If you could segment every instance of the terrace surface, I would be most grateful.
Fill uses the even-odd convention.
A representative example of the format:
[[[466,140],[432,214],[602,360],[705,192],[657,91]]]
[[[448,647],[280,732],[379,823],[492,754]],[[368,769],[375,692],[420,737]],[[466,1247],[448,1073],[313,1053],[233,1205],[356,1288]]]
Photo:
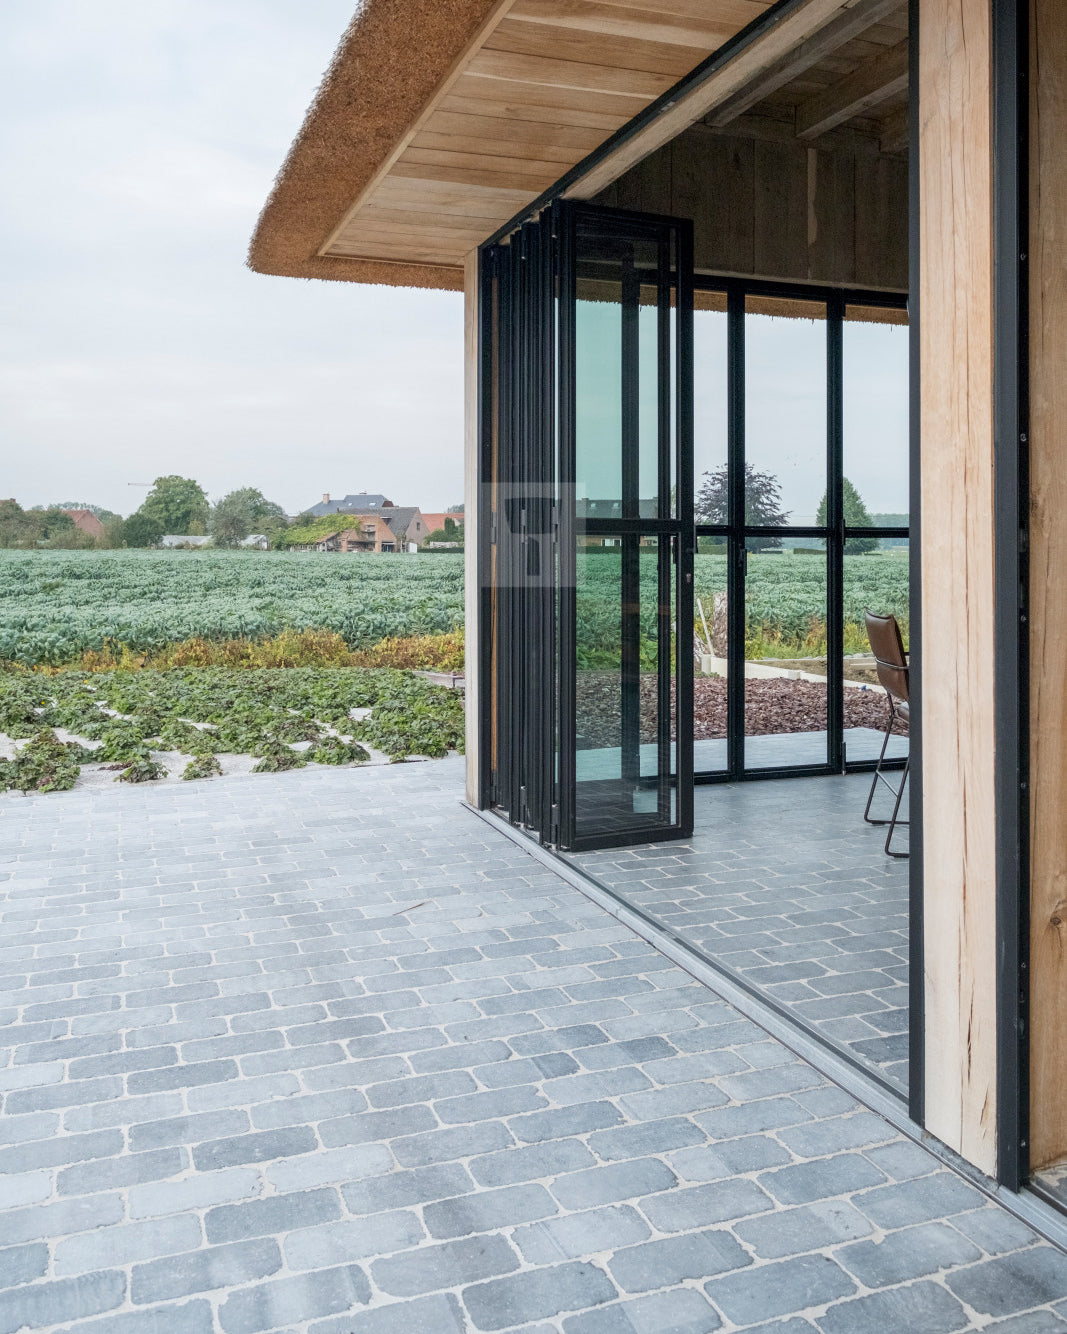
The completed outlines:
[[[507,1330],[529,1334],[687,1334],[744,1329],[790,1334],[992,1329],[1017,1334],[1067,1330],[1067,1257],[866,1109],[460,804],[462,764],[455,760],[358,771],[300,771],[162,788],[95,790],[1,802],[3,1013],[9,1045],[1,1058],[0,1334],[27,1328],[97,1334],[373,1334]]]
[[[872,777],[871,773],[699,786],[695,790],[695,830],[692,839],[571,855],[571,862],[623,901],[642,910],[904,1095],[908,1078],[908,862],[885,856],[886,829],[862,820]],[[750,738],[767,743],[768,763],[803,762],[809,746],[826,745],[822,733]],[[877,818],[891,814],[893,796],[883,786],[872,809]],[[894,848],[907,850],[907,828],[896,831]],[[903,775],[891,770],[886,777],[896,788]]]

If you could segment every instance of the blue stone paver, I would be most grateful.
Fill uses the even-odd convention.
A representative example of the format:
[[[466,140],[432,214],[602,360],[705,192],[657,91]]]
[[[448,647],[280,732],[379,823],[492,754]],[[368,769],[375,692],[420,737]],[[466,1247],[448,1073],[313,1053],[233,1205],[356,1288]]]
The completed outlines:
[[[451,760],[362,771],[301,771],[134,791],[94,790],[0,802],[0,1098],[0,1334],[26,1329],[99,1334],[700,1334],[715,1330],[834,1334],[992,1330],[1067,1334],[1067,1257],[902,1136],[460,804],[462,763]]]

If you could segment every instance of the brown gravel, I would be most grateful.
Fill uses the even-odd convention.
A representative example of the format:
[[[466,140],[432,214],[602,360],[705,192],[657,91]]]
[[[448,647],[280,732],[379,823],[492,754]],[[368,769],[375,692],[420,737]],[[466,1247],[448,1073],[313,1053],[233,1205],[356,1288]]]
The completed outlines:
[[[818,682],[784,679],[746,680],[745,722],[747,735],[761,735],[820,731],[826,728],[826,687]],[[580,732],[585,746],[618,746],[618,677],[612,672],[578,672],[577,705]],[[726,737],[727,684],[724,678],[698,676],[694,684],[694,737],[698,740]],[[846,687],[844,699],[844,727],[865,727],[880,731],[886,727],[887,707],[885,692],[878,688],[862,691]],[[647,742],[655,741],[656,678],[644,673],[641,682],[642,716],[641,740]],[[907,727],[898,721],[893,731],[907,736]]]

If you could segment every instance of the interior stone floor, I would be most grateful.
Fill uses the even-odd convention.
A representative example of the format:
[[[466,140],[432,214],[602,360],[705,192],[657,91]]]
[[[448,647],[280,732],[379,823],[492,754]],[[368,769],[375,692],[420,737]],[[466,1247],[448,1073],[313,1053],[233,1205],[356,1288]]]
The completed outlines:
[[[907,1087],[908,971],[908,863],[884,855],[885,830],[862,821],[871,775],[852,775],[699,786],[696,790],[695,834],[691,840],[571,855],[570,861],[626,902],[645,911],[750,986],[903,1093]],[[900,848],[907,848],[907,829],[897,831]]]

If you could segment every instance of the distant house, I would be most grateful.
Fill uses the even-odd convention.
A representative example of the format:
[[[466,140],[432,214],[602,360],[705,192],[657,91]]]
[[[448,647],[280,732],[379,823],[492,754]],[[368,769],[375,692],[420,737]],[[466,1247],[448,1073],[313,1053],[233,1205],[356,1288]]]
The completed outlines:
[[[368,510],[375,510],[388,506],[392,506],[393,502],[380,493],[365,493],[349,494],[342,498],[331,498],[330,493],[323,493],[321,502],[302,511],[317,517],[343,512],[352,513]]]
[[[446,520],[452,520],[460,530],[464,526],[464,513],[423,513],[422,517],[428,532],[432,532],[444,529]]]
[[[172,549],[187,547],[200,547],[209,544],[212,540],[209,536],[164,534],[160,540],[160,544],[163,548]]]
[[[294,550],[326,552],[376,552],[385,553],[404,552],[423,541],[428,531],[424,518],[417,507],[390,506],[370,509],[351,515],[358,520],[358,527],[342,529],[326,534],[313,542],[291,548]]]
[[[72,519],[76,527],[81,531],[94,538],[104,537],[105,531],[104,526],[100,520],[90,509],[68,509],[61,511]]]

